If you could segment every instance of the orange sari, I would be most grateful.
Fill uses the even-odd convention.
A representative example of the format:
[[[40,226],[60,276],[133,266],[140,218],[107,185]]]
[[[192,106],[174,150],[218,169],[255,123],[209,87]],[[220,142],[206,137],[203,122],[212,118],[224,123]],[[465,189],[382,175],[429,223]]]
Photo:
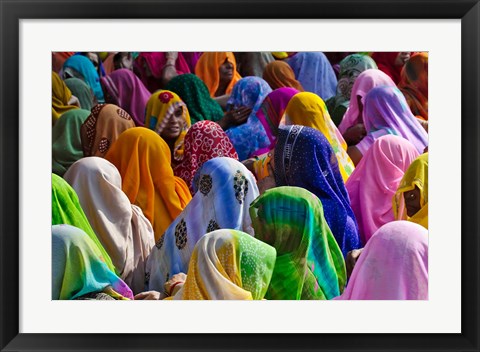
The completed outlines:
[[[233,77],[226,90],[226,94],[230,94],[236,82],[242,78],[237,71],[235,56],[232,52],[205,52],[200,57],[195,68],[195,73],[206,85],[210,93],[211,97],[215,97],[215,94],[219,86],[220,80],[219,68],[227,59],[233,66]]]

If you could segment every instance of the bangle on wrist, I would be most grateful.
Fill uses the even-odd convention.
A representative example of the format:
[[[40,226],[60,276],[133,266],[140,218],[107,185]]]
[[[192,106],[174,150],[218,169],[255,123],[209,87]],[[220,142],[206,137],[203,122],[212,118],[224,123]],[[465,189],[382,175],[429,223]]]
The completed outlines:
[[[169,291],[169,296],[171,296],[174,288],[179,284],[184,283],[183,281],[179,281],[175,283],[174,283],[171,287]]]
[[[164,70],[165,68],[170,66],[175,67],[175,65],[171,63],[166,63],[163,67]]]

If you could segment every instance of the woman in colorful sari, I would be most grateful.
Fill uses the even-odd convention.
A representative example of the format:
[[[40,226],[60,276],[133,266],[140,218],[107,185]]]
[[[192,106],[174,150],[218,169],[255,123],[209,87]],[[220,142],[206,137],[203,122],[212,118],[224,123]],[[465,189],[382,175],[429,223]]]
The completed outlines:
[[[155,131],[166,142],[170,149],[172,165],[174,166],[183,159],[184,152],[184,139],[187,132],[191,125],[190,117],[188,109],[186,105],[177,94],[166,90],[160,90],[151,95],[146,105],[145,118],[145,127]]]
[[[280,128],[274,156],[275,181],[277,186],[293,186],[305,188],[319,197],[323,205],[325,218],[344,256],[351,250],[360,248],[361,244],[355,216],[351,208],[349,197],[339,170],[337,159],[331,146],[326,137],[319,131],[305,126],[294,125]]]
[[[163,292],[165,283],[173,275],[181,272],[186,273],[188,269],[188,264],[196,243],[208,232],[219,229],[231,229],[243,231],[253,235],[249,210],[249,206],[259,194],[254,177],[241,163],[231,158],[223,157],[217,157],[206,162],[197,172],[194,181],[194,196],[187,206],[168,228],[165,233],[157,242],[151,253],[147,263],[147,277],[149,277],[149,289]]]
[[[142,127],[134,127],[123,132],[105,155],[106,159],[116,166],[122,178],[122,188],[132,204],[139,206],[153,227],[156,241],[158,241],[168,227],[181,212],[192,198],[187,186],[183,180],[174,176],[171,164],[171,155],[167,144],[157,133]]]
[[[217,122],[223,118],[224,114],[222,109],[218,102],[211,98],[208,89],[203,81],[194,74],[185,74],[174,77],[167,85],[166,89],[177,94],[187,106],[190,116],[192,125],[199,121],[208,120]]]
[[[141,52],[136,59],[134,63],[135,68],[139,72],[139,76],[147,89],[152,93],[160,89],[164,89],[169,80],[178,75],[190,73],[190,70],[186,61],[178,52]]]
[[[135,127],[133,120],[127,112],[116,105],[110,104],[97,104],[91,111],[91,113],[81,127],[81,139],[84,156],[95,156],[104,157],[110,147],[116,140],[121,133],[127,129]]]
[[[243,232],[230,229],[224,229],[211,232],[203,236],[196,245],[190,260],[188,274],[183,285],[173,297],[167,299],[182,300],[263,300],[271,279],[276,257],[275,249],[267,244],[260,241]]]
[[[107,160],[97,157],[86,157],[74,163],[64,177],[76,192],[85,214],[95,233],[112,260],[117,272],[135,294],[144,291],[145,285],[145,262],[155,243],[153,229],[150,223],[138,206],[131,204],[128,198],[122,190],[122,179],[116,167]]]
[[[83,80],[76,78],[69,78],[64,81],[66,85],[70,90],[73,95],[79,99],[80,108],[87,110],[91,110],[91,109],[95,104],[95,98],[92,90]]]
[[[335,95],[337,80],[334,70],[326,57],[322,52],[300,52],[289,58],[286,61],[290,66],[292,68],[296,78],[301,84],[305,91],[314,93],[321,97],[324,101]]]
[[[197,170],[207,161],[216,157],[229,157],[238,160],[238,155],[233,145],[228,137],[221,127],[216,122],[206,120],[195,123],[188,131],[185,137],[185,142],[184,157],[180,163],[174,168],[174,174],[184,180],[189,187],[193,196],[194,190],[192,181]]]
[[[378,69],[382,71],[388,75],[393,81],[396,85],[399,83],[400,79],[401,72],[404,65],[410,58],[411,52],[374,52],[372,55],[372,59],[377,63]]]
[[[79,202],[78,196],[71,186],[62,178],[52,173],[52,225],[65,224],[71,225],[77,227],[85,232],[95,244],[98,249],[101,253],[104,260],[108,267],[113,271],[115,271],[115,267],[110,257],[94,232]]]
[[[409,107],[414,115],[424,120],[428,121],[428,53],[423,52],[412,55],[403,68],[401,73],[401,77],[398,86],[405,97]]]
[[[400,136],[411,142],[415,147],[419,153],[423,153],[424,149],[428,146],[428,134],[417,119],[413,115],[410,110],[403,95],[397,87],[380,86],[372,89],[365,98],[365,107],[363,115],[367,135],[357,144],[348,148],[348,152],[353,162],[357,165],[363,156],[373,144],[375,140],[384,135],[388,134],[392,134]]]
[[[355,266],[346,288],[342,295],[335,299],[342,300],[428,300],[428,231],[420,225],[406,221],[394,221],[384,225],[376,231],[366,245]]]
[[[94,299],[101,300],[126,300],[133,299],[133,294],[129,287],[107,266],[101,253],[85,232],[80,229],[73,226],[61,224],[52,226],[52,300],[71,300],[75,299],[88,300]]]
[[[236,150],[241,161],[245,160],[258,150],[264,148],[270,144],[270,142],[264,129],[256,114],[267,95],[272,91],[268,84],[261,78],[253,76],[249,76],[241,79],[235,85],[231,95],[228,101],[229,110],[237,110],[241,107],[251,109],[251,111],[246,122],[237,126],[228,128],[225,132],[232,142]]]
[[[367,55],[357,54],[352,54],[344,58],[340,63],[338,81],[336,91],[336,95],[326,101],[326,105],[334,123],[338,126],[348,108],[352,89],[355,81],[359,75],[359,74],[368,69],[377,69],[377,66],[371,57]]]
[[[314,128],[322,133],[327,139],[334,151],[338,161],[338,166],[344,182],[345,182],[354,170],[354,165],[347,153],[347,145],[337,128],[331,119],[325,104],[323,100],[316,94],[308,92],[302,92],[294,96],[289,102],[285,112],[285,125],[300,125]]]
[[[362,138],[366,135],[363,118],[363,110],[365,97],[370,90],[378,86],[390,86],[395,87],[395,83],[382,71],[375,69],[368,69],[360,74],[355,81],[352,88],[349,102],[349,106],[342,119],[338,127],[348,145],[350,146],[359,143]]]
[[[63,66],[63,78],[65,79],[75,77],[83,80],[92,90],[96,98],[98,103],[105,103],[103,92],[100,83],[100,79],[98,73],[93,64],[87,57],[80,55],[74,55],[66,60]]]
[[[225,110],[227,101],[232,91],[234,86],[241,78],[240,74],[237,71],[235,56],[232,52],[204,52],[199,59],[195,68],[195,74],[204,82],[208,89],[211,97],[215,99]]]
[[[70,90],[66,85],[64,81],[61,80],[60,76],[56,73],[52,71],[52,126],[55,124],[62,114],[68,111],[80,108],[76,105],[73,105],[78,101],[72,94]]]
[[[119,69],[104,77],[101,80],[102,87],[105,95],[105,99],[107,103],[118,105],[120,107],[130,114],[134,121],[136,126],[143,126],[145,117],[145,108],[151,95],[140,79],[130,70],[126,69]]]
[[[275,248],[277,252],[277,257],[273,274],[266,296],[267,299],[284,300],[318,299],[329,300],[341,294],[346,283],[346,270],[342,253],[324,217],[322,204],[319,198],[307,190],[297,187],[279,187],[268,190],[253,203],[250,210],[256,238],[265,242]]]
[[[415,160],[412,163],[405,173],[403,177],[393,200],[393,207],[395,219],[400,220],[407,220],[418,224],[428,229],[428,153],[424,153]]]
[[[81,126],[90,114],[90,111],[77,108],[66,112],[61,117],[53,127],[52,130],[52,169],[54,173],[62,177],[64,174],[72,164],[84,156],[83,154],[81,136]]]
[[[418,157],[419,153],[411,143],[402,137],[391,135],[386,135],[377,139],[357,166],[345,185],[350,197],[351,205],[359,227],[361,241],[364,246],[375,232],[383,225],[394,220],[394,215],[392,207],[392,199],[404,174],[412,162]]]
[[[266,66],[263,74],[263,78],[270,86],[274,90],[284,87],[288,87],[296,89],[298,91],[303,92],[304,90],[301,84],[296,80],[295,75],[292,69],[286,62],[282,61],[273,61]]]

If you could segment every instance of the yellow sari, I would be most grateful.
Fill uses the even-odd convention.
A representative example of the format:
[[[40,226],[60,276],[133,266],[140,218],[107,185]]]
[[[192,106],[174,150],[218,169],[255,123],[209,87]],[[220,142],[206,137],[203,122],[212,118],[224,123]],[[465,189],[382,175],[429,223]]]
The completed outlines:
[[[165,141],[158,134],[143,127],[134,127],[123,132],[113,144],[104,157],[116,166],[122,177],[122,189],[132,203],[140,207],[154,229],[155,240],[158,241],[168,227],[181,212],[192,198],[188,187],[181,178],[174,176],[171,164],[171,156],[169,148]]]
[[[52,127],[61,115],[67,111],[74,109],[78,109],[78,106],[68,105],[68,103],[72,96],[71,92],[64,82],[56,72],[52,72]]]
[[[302,92],[295,95],[288,104],[285,113],[285,124],[290,125],[300,125],[310,127],[316,129],[324,134],[332,147],[337,158],[340,172],[345,183],[355,168],[353,163],[346,151],[347,145],[341,134],[333,122],[328,112],[325,102],[316,94],[309,92]]]
[[[393,200],[393,207],[394,215],[396,220],[406,220],[414,222],[428,229],[428,153],[424,153],[414,160],[405,173],[401,181]],[[411,217],[408,217],[405,206],[404,198],[403,194],[414,189],[415,185],[420,191],[420,203],[421,209]]]
[[[174,116],[175,111],[178,107],[182,107],[184,124],[180,134],[175,141],[173,155],[174,155],[175,163],[183,159],[184,147],[184,139],[187,132],[191,125],[191,121],[188,109],[186,105],[176,93],[166,90],[160,90],[151,95],[147,103],[145,115],[145,127],[146,127],[154,131],[161,136],[162,132],[169,122]]]

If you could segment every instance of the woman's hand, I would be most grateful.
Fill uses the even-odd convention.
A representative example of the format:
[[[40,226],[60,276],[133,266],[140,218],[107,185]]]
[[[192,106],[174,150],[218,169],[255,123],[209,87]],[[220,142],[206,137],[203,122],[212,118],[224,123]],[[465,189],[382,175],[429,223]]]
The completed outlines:
[[[343,135],[344,138],[348,146],[349,145],[350,146],[358,144],[366,135],[366,131],[364,126],[361,122],[347,129]]]
[[[165,290],[168,294],[170,296],[174,296],[178,291],[184,284],[186,280],[187,276],[187,275],[183,273],[179,273],[174,275],[165,283]]]
[[[134,300],[159,300],[160,298],[160,292],[154,291],[145,291],[147,292],[142,292],[134,296]]]
[[[352,273],[356,263],[364,248],[359,248],[361,249],[355,249],[347,253],[346,262],[347,275],[348,279],[350,277]]]
[[[252,111],[252,109],[247,107],[241,107],[239,108],[234,110],[228,111],[225,113],[223,118],[219,121],[218,122],[223,129],[225,130],[229,128],[229,127],[236,126],[240,125],[246,122]]]

